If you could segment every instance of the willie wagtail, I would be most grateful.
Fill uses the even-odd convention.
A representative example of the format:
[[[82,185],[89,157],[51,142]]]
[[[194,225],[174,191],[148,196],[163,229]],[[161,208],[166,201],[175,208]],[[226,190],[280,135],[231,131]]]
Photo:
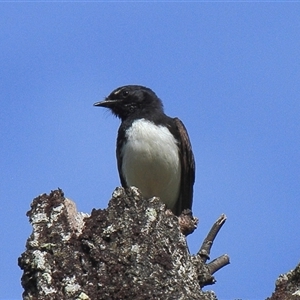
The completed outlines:
[[[155,196],[159,197],[174,214],[179,215],[185,209],[191,209],[193,197],[193,186],[195,178],[195,164],[191,146],[187,131],[182,122],[177,118],[172,118],[164,114],[163,106],[162,102],[151,89],[137,85],[127,85],[115,89],[104,101],[95,103],[94,106],[99,106],[108,108],[122,121],[118,131],[116,152],[119,175],[123,187],[135,186],[140,189],[144,197],[149,198]]]

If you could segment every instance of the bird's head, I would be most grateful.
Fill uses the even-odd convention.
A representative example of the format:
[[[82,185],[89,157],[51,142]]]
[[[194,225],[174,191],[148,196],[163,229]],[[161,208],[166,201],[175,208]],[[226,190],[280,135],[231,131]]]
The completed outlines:
[[[161,101],[152,90],[146,87],[137,85],[126,85],[118,88],[111,92],[111,94],[103,101],[95,103],[94,106],[97,106],[109,108],[112,112],[115,115],[121,119],[124,120],[130,116],[140,115],[140,116],[144,115],[148,113],[157,112],[163,112],[163,106]]]

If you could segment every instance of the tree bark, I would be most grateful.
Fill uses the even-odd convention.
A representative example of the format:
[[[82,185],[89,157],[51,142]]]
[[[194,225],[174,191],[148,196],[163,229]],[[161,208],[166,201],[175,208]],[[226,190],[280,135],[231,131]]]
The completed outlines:
[[[208,235],[208,239],[197,255],[191,255],[188,249],[185,236],[181,233],[178,218],[172,214],[166,213],[165,208],[158,198],[144,199],[137,188],[132,187],[128,189],[118,188],[114,192],[107,209],[95,209],[89,214],[77,212],[74,202],[66,198],[61,190],[52,191],[49,195],[44,194],[34,199],[31,205],[31,209],[27,214],[34,230],[26,242],[26,250],[19,259],[19,265],[23,271],[22,284],[24,290],[23,299],[60,299],[184,299],[217,300],[216,295],[211,291],[203,291],[202,286],[216,282],[212,274],[219,268],[230,262],[228,256],[219,258],[224,261],[206,264],[212,242],[220,228],[215,228],[212,235]],[[220,227],[225,220],[221,219]]]

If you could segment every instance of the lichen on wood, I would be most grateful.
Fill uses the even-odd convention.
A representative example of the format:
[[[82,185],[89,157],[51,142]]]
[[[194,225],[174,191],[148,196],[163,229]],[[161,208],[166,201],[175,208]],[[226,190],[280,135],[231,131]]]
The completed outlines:
[[[48,195],[44,194],[34,199],[31,205],[31,209],[27,214],[34,230],[26,242],[26,250],[19,259],[19,266],[23,269],[22,284],[24,290],[23,299],[94,299],[188,299],[213,300],[218,299],[213,291],[203,291],[202,286],[215,282],[209,266],[200,254],[191,255],[188,249],[185,236],[181,233],[178,218],[172,214],[166,213],[164,204],[160,202],[158,198],[144,199],[138,189],[132,187],[127,189],[118,188],[114,191],[111,199],[106,209],[93,209],[90,215],[77,212],[74,202],[66,198],[60,189],[53,191]]]

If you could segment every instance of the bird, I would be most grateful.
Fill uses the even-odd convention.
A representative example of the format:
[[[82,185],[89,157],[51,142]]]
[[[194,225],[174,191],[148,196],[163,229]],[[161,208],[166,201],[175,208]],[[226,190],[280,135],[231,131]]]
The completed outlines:
[[[167,116],[164,112],[163,104],[160,98],[149,88],[139,85],[125,85],[114,90],[102,101],[94,103],[94,106],[107,108],[117,117],[122,121],[118,130],[116,149],[117,164],[120,180],[123,187],[126,188],[133,186],[137,187],[145,198],[159,197],[162,202],[178,217],[184,209],[192,210],[193,194],[193,187],[195,180],[195,162],[190,140],[186,128],[180,119]]]

